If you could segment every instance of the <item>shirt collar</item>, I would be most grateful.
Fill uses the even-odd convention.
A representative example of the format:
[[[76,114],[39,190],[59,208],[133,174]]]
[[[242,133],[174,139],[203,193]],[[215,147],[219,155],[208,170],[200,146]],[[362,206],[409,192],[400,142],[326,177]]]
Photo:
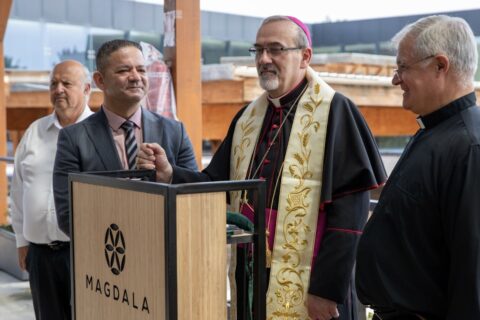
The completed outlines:
[[[57,115],[55,111],[50,115],[47,125],[47,130],[48,130],[53,127],[55,127],[59,130],[63,128],[60,123]],[[93,113],[89,107],[90,106],[86,105],[82,113],[78,118],[75,123],[77,123],[85,119]]]
[[[128,119],[126,119],[114,113],[106,108],[102,106],[103,111],[104,111],[108,121],[109,125],[112,129],[112,130],[117,131],[126,120],[129,120],[133,122],[138,128],[142,128],[141,123],[141,112],[142,114],[141,108],[143,107],[139,107],[135,113]]]
[[[289,92],[282,96],[278,98],[274,98],[268,97],[270,104],[271,105],[277,108],[281,108],[289,106],[293,101],[295,101],[299,94],[301,94],[303,91],[308,82],[306,78],[304,78],[296,87]]]
[[[445,106],[425,116],[421,116],[417,117],[417,121],[422,129],[428,129],[433,127],[447,119],[455,115],[468,108],[476,105],[476,97],[474,92],[472,92],[451,102]]]

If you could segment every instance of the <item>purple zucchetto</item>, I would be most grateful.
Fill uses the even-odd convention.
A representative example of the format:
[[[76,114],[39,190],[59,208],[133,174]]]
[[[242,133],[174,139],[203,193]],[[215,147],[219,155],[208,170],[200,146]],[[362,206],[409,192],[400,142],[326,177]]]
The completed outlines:
[[[289,20],[293,22],[301,28],[304,32],[308,40],[309,46],[310,47],[312,47],[312,42],[310,32],[307,26],[301,21],[299,19],[292,16],[286,16]]]

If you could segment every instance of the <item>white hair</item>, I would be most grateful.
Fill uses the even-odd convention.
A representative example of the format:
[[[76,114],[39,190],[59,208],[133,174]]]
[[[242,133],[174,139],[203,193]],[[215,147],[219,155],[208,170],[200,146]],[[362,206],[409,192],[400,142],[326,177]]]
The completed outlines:
[[[91,74],[87,67],[83,65],[83,69],[82,67],[84,74],[84,84],[90,84],[91,86],[92,80]]]
[[[87,67],[84,65],[82,65],[82,69],[84,73],[83,82],[84,85],[87,85],[87,83],[90,87],[90,89],[86,95],[85,100],[86,98],[85,103],[88,104],[90,97],[92,91],[91,88],[92,79],[91,74]]]
[[[413,54],[419,57],[425,57],[430,55],[443,54],[447,56],[451,65],[452,71],[465,86],[472,85],[477,68],[478,58],[477,43],[474,34],[466,21],[461,18],[442,15],[433,15],[418,20],[406,26],[393,37],[392,41],[397,50],[401,42],[406,38],[414,40]]]

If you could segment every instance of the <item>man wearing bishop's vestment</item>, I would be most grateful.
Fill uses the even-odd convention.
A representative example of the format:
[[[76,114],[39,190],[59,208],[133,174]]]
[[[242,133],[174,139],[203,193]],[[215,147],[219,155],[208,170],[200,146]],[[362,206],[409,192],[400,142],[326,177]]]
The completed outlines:
[[[309,65],[312,56],[311,39],[308,27],[295,17],[273,16],[264,20],[258,31],[255,44],[249,51],[254,56],[261,86],[266,92],[239,111],[232,121],[227,135],[208,166],[201,173],[170,165],[159,145],[143,144],[139,153],[138,162],[140,168],[157,169],[157,181],[176,183],[202,181],[264,179],[267,184],[267,191],[265,219],[267,227],[267,270],[269,274],[267,298],[267,319],[356,319],[354,303],[355,299],[352,274],[357,244],[368,215],[369,201],[369,190],[384,184],[386,176],[376,144],[366,123],[354,103],[325,83]],[[229,198],[231,211],[241,212],[251,218],[254,198],[240,192],[233,192]]]

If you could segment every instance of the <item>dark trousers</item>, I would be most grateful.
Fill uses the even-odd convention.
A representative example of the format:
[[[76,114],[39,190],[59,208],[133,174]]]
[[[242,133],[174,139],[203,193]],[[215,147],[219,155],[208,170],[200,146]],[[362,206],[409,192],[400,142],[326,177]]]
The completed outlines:
[[[70,249],[68,245],[59,248],[53,249],[46,245],[42,245],[30,244],[27,257],[27,270],[29,273],[29,279],[32,295],[35,314],[37,320],[67,320],[71,319],[70,291]]]
[[[397,311],[383,312],[378,312],[376,311],[374,315],[372,320],[420,320],[425,319],[414,314],[401,312]]]

